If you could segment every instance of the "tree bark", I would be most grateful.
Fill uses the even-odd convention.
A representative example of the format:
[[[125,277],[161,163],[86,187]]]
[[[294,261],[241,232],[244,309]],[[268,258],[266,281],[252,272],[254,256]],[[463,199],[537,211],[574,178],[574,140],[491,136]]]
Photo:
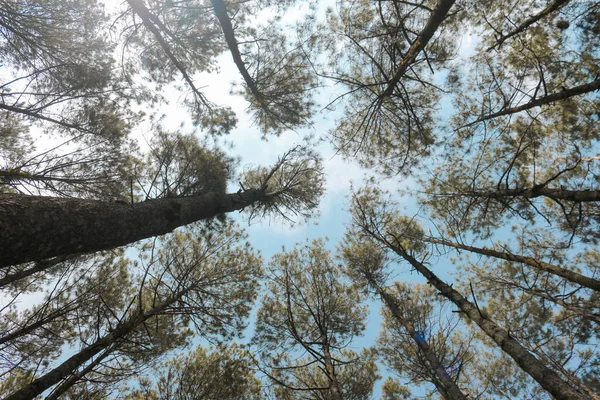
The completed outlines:
[[[330,386],[329,390],[332,400],[343,400],[343,392],[339,381],[335,372],[335,366],[334,368],[332,357],[329,348],[329,344],[324,343],[323,348],[323,356],[326,370],[329,381]]]
[[[445,297],[457,306],[461,312],[474,322],[506,353],[515,360],[517,364],[546,390],[559,400],[585,399],[584,395],[574,389],[555,372],[533,355],[505,330],[498,325],[487,316],[483,314],[479,308],[465,298],[457,291],[440,279],[429,269],[409,254],[399,245],[392,243],[375,233],[368,231],[371,236],[389,248],[408,262],[418,272]]]
[[[427,45],[435,33],[446,17],[455,0],[439,0],[439,1],[435,8],[432,12],[425,26],[416,39],[412,44],[398,66],[395,73],[381,97],[388,97],[392,95],[396,87],[406,72],[409,67],[415,60],[418,55]]]
[[[555,200],[564,200],[579,203],[592,202],[596,202],[600,201],[600,191],[596,190],[571,190],[559,188],[551,188],[541,185],[530,188],[516,189],[501,189],[490,191],[477,191],[465,192],[460,195],[471,197],[478,197],[495,199],[520,197],[529,198],[546,197]]]
[[[554,274],[574,283],[600,292],[600,280],[594,279],[568,269],[541,261],[534,258],[510,253],[497,251],[492,249],[475,247],[440,239],[430,238],[423,238],[422,240],[427,243],[438,244],[468,251],[490,257],[498,258],[510,261],[517,262],[528,265],[536,269]]]
[[[493,119],[501,116],[513,114],[543,105],[566,99],[575,96],[595,91],[600,89],[600,79],[593,80],[594,81],[567,89],[540,98],[534,99],[524,104],[518,106],[507,108],[503,110],[483,116],[461,127],[461,128],[465,128],[481,122]]]
[[[372,279],[367,278],[369,283],[376,291],[393,316],[402,326],[406,330],[426,359],[430,369],[433,382],[443,397],[448,400],[467,400],[467,398],[462,392],[456,383],[450,376],[446,376],[442,371],[444,371],[442,364],[435,353],[431,349],[426,341],[417,339],[417,334],[412,324],[403,317],[394,297],[388,293]]]
[[[556,0],[551,3],[543,10],[527,19],[522,23],[520,24],[514,29],[508,33],[499,37],[494,45],[488,48],[488,52],[497,47],[500,48],[503,43],[510,38],[513,37],[526,30],[527,28],[553,12],[558,10],[568,3],[571,0]]]
[[[251,189],[244,192],[229,194],[212,192],[188,197],[156,199],[130,205],[121,203],[82,199],[45,197],[16,194],[0,194],[0,267],[72,254],[105,250],[129,244],[142,239],[168,233],[179,227],[196,221],[209,219],[223,213],[239,210],[258,201],[268,199],[269,195],[261,190]]]
[[[117,341],[125,337],[132,332],[141,324],[152,317],[158,315],[183,296],[193,288],[188,287],[168,299],[160,305],[151,309],[144,313],[137,314],[130,319],[119,326],[111,332],[69,358],[58,366],[19,390],[6,397],[4,400],[31,400],[59,382],[64,378],[68,376],[93,357]]]

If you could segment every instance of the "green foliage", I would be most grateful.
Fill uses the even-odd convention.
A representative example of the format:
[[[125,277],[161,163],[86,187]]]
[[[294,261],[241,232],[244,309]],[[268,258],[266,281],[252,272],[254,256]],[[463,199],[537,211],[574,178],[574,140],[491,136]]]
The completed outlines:
[[[434,38],[428,46],[428,52],[419,54],[417,59],[406,65],[404,58],[409,48],[424,27],[431,13],[427,6],[434,7],[434,2],[427,1],[422,4],[402,2],[340,1],[335,10],[329,9],[326,23],[319,27],[323,50],[328,55],[322,76],[344,86],[345,92],[339,98],[344,110],[343,116],[329,134],[333,144],[349,159],[357,159],[363,166],[376,169],[386,175],[406,173],[429,153],[436,140],[434,115],[441,90],[433,81],[433,68],[443,67],[454,51],[449,30],[439,29],[442,34]],[[393,78],[403,68],[402,78],[388,95]],[[445,19],[444,24],[450,24],[453,17]]]
[[[407,322],[417,334],[413,334],[396,318],[392,315],[388,308],[382,308],[384,320],[380,334],[377,340],[377,351],[385,364],[406,382],[410,382],[417,387],[427,383],[431,386],[436,385],[440,376],[448,376],[455,381],[463,383],[462,374],[463,370],[468,368],[472,357],[469,337],[461,333],[460,321],[457,316],[448,315],[448,309],[446,301],[436,294],[435,289],[427,285],[410,285],[406,283],[396,282],[388,291],[396,300],[403,320]],[[433,370],[422,351],[415,342],[415,338],[426,342],[440,364],[438,370]]]
[[[131,400],[140,399],[153,399],[180,400],[194,398],[199,398],[209,400],[225,400],[260,399],[261,383],[252,370],[252,363],[247,350],[235,344],[229,346],[219,346],[210,349],[206,349],[200,346],[186,355],[181,354],[163,363],[157,372],[156,379],[140,378],[141,389],[134,390],[124,398]]]
[[[360,355],[346,349],[365,328],[366,307],[361,305],[362,297],[356,286],[341,277],[342,268],[333,261],[322,240],[299,245],[293,250],[275,255],[268,269],[269,281],[257,317],[257,325],[253,341],[264,365],[263,369],[276,385],[276,392],[280,398],[295,398],[308,389],[316,398],[335,398],[334,391],[344,393],[343,398],[363,399],[369,397],[376,377],[376,368],[371,353],[367,351]]]
[[[228,180],[233,176],[233,160],[218,148],[210,149],[206,143],[201,143],[196,136],[189,134],[173,133],[162,131],[160,127],[150,144],[150,149],[146,156],[144,168],[140,171],[136,180],[144,194],[146,199],[165,197],[191,196],[210,192],[225,193]]]
[[[279,218],[292,222],[294,216],[306,219],[317,215],[319,200],[324,192],[324,175],[322,161],[319,155],[312,148],[305,146],[297,146],[285,153],[278,160],[272,168],[262,167],[246,170],[242,177],[242,189],[256,189],[264,193],[263,199],[259,202],[252,204],[249,211],[251,220],[255,216]]]

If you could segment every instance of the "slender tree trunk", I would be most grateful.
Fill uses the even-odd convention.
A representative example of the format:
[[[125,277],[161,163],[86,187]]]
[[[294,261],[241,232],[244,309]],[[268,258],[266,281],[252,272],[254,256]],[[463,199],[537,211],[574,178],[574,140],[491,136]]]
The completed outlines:
[[[503,109],[503,110],[480,117],[473,121],[461,127],[465,128],[481,122],[493,119],[501,116],[513,114],[543,105],[566,99],[575,96],[595,91],[600,89],[600,79],[593,80],[594,81],[567,89],[562,90],[562,91],[532,100],[524,104],[517,106]]]
[[[170,33],[158,18],[150,12],[142,0],[126,0],[132,8],[135,13],[142,19],[144,25],[153,35],[161,47],[163,51],[182,75],[187,84],[188,84],[194,93],[201,100],[204,105],[209,106],[209,104],[204,95],[198,90],[183,64],[179,60],[172,51],[170,47],[161,34],[161,31],[166,34]]]
[[[170,298],[160,305],[144,313],[137,314],[130,319],[119,326],[111,332],[72,356],[55,368],[35,380],[26,386],[8,396],[3,400],[30,400],[41,394],[46,390],[50,388],[75,371],[89,360],[112,344],[125,337],[136,329],[144,322],[154,316],[158,315],[187,293],[193,287],[188,287]]]
[[[400,245],[391,243],[373,232],[367,232],[373,237],[388,247],[411,264],[413,268],[426,278],[429,283],[438,289],[439,293],[451,301],[470,319],[474,322],[505,352],[516,361],[518,365],[546,390],[559,400],[585,399],[584,395],[574,389],[555,372],[533,355],[505,330],[480,311],[478,307],[470,302],[457,291],[437,277],[434,273],[406,252]]]
[[[0,279],[0,288],[19,280],[23,279],[36,273],[44,271],[49,269],[55,266],[72,258],[72,254],[67,256],[64,256],[52,258],[47,260],[37,261],[32,267],[7,275]]]
[[[332,400],[343,400],[343,392],[339,381],[336,374],[328,344],[327,343],[323,345],[323,355],[326,369],[328,377],[330,384],[330,394]]]
[[[30,196],[15,194],[0,194],[0,267],[59,256],[85,252],[90,253],[126,245],[142,239],[168,233],[178,227],[197,221],[211,218],[220,214],[242,209],[247,206],[269,197],[264,191],[252,189],[243,192],[230,194],[211,192],[189,197],[156,199],[130,205],[126,204],[83,199]]]
[[[28,334],[62,316],[76,309],[76,305],[69,305],[71,306],[50,313],[50,314],[39,320],[10,333],[6,334],[0,338],[0,345],[4,344],[17,338]]]
[[[376,291],[393,316],[402,326],[406,330],[426,359],[430,369],[433,382],[443,397],[448,400],[466,400],[467,398],[462,392],[454,380],[445,374],[445,370],[437,356],[426,341],[418,339],[416,332],[412,324],[404,318],[397,304],[396,298],[388,293],[372,279],[367,277],[369,283]]]
[[[382,93],[381,97],[388,97],[392,95],[395,89],[407,70],[414,61],[420,52],[423,51],[437,30],[447,16],[448,12],[455,2],[455,0],[439,0],[435,8],[432,12],[425,26],[416,39],[412,44],[398,66],[393,76],[384,92]]]
[[[520,189],[502,189],[490,191],[475,191],[460,193],[461,196],[487,198],[496,199],[520,197],[531,199],[531,198],[546,197],[555,200],[564,200],[578,203],[593,202],[600,202],[600,191],[596,190],[570,190],[558,188],[551,188],[541,185],[530,188]]]
[[[548,5],[545,9],[527,19],[519,25],[514,29],[508,33],[499,37],[494,45],[488,48],[488,52],[495,48],[498,47],[498,48],[508,39],[515,36],[524,31],[529,27],[551,13],[558,10],[569,2],[571,0],[555,0]]]
[[[221,0],[211,0],[214,12],[218,19],[234,62],[251,92],[257,101],[262,105],[264,102],[264,97],[257,87],[255,82],[246,67],[241,55],[230,18],[228,14],[225,2]]]
[[[497,251],[492,249],[473,247],[445,240],[433,238],[423,238],[422,240],[429,243],[438,244],[468,251],[487,256],[525,264],[537,269],[554,274],[574,283],[600,292],[600,280],[594,279],[565,268],[541,261],[534,258],[510,253]]]
[[[98,365],[108,356],[114,351],[110,348],[107,348],[90,363],[83,369],[72,374],[52,391],[51,394],[46,397],[45,400],[56,400],[67,391],[84,376],[91,371]]]

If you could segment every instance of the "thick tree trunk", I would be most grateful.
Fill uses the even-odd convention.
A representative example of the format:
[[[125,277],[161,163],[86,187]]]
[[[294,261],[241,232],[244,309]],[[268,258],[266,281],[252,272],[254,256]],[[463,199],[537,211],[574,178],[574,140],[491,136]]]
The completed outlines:
[[[0,194],[0,267],[59,256],[85,252],[94,252],[126,245],[142,239],[168,233],[178,227],[197,221],[211,218],[220,214],[242,209],[255,202],[268,197],[263,191],[251,189],[244,192],[229,194],[212,192],[190,197],[156,199],[132,205],[82,199],[29,196],[17,194]]]
[[[480,254],[487,256],[525,264],[537,269],[554,274],[574,283],[591,289],[596,291],[600,291],[600,280],[594,279],[565,268],[541,261],[534,258],[510,253],[497,251],[492,249],[474,247],[440,239],[430,238],[424,238],[423,241],[428,243],[439,244]]]
[[[418,338],[415,330],[412,324],[404,318],[398,306],[394,297],[387,292],[373,280],[367,277],[369,283],[376,291],[393,316],[409,334],[426,359],[430,369],[433,382],[443,397],[448,400],[466,400],[467,398],[462,392],[454,380],[446,374],[442,364],[427,342]]]
[[[478,307],[470,302],[457,291],[437,277],[433,272],[409,254],[400,246],[390,242],[376,234],[369,232],[375,239],[383,243],[393,251],[410,263],[413,268],[426,278],[429,283],[438,289],[439,293],[451,301],[470,319],[474,322],[506,353],[517,362],[517,364],[546,390],[559,400],[566,400],[585,399],[584,395],[574,389],[555,372],[533,355],[505,330],[480,311]]]

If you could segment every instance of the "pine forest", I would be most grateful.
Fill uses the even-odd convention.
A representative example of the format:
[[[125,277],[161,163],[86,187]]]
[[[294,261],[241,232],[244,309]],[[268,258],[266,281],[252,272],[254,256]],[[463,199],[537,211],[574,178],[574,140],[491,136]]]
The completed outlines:
[[[600,0],[0,0],[0,395],[1,399],[248,400],[576,399],[600,400]]]

